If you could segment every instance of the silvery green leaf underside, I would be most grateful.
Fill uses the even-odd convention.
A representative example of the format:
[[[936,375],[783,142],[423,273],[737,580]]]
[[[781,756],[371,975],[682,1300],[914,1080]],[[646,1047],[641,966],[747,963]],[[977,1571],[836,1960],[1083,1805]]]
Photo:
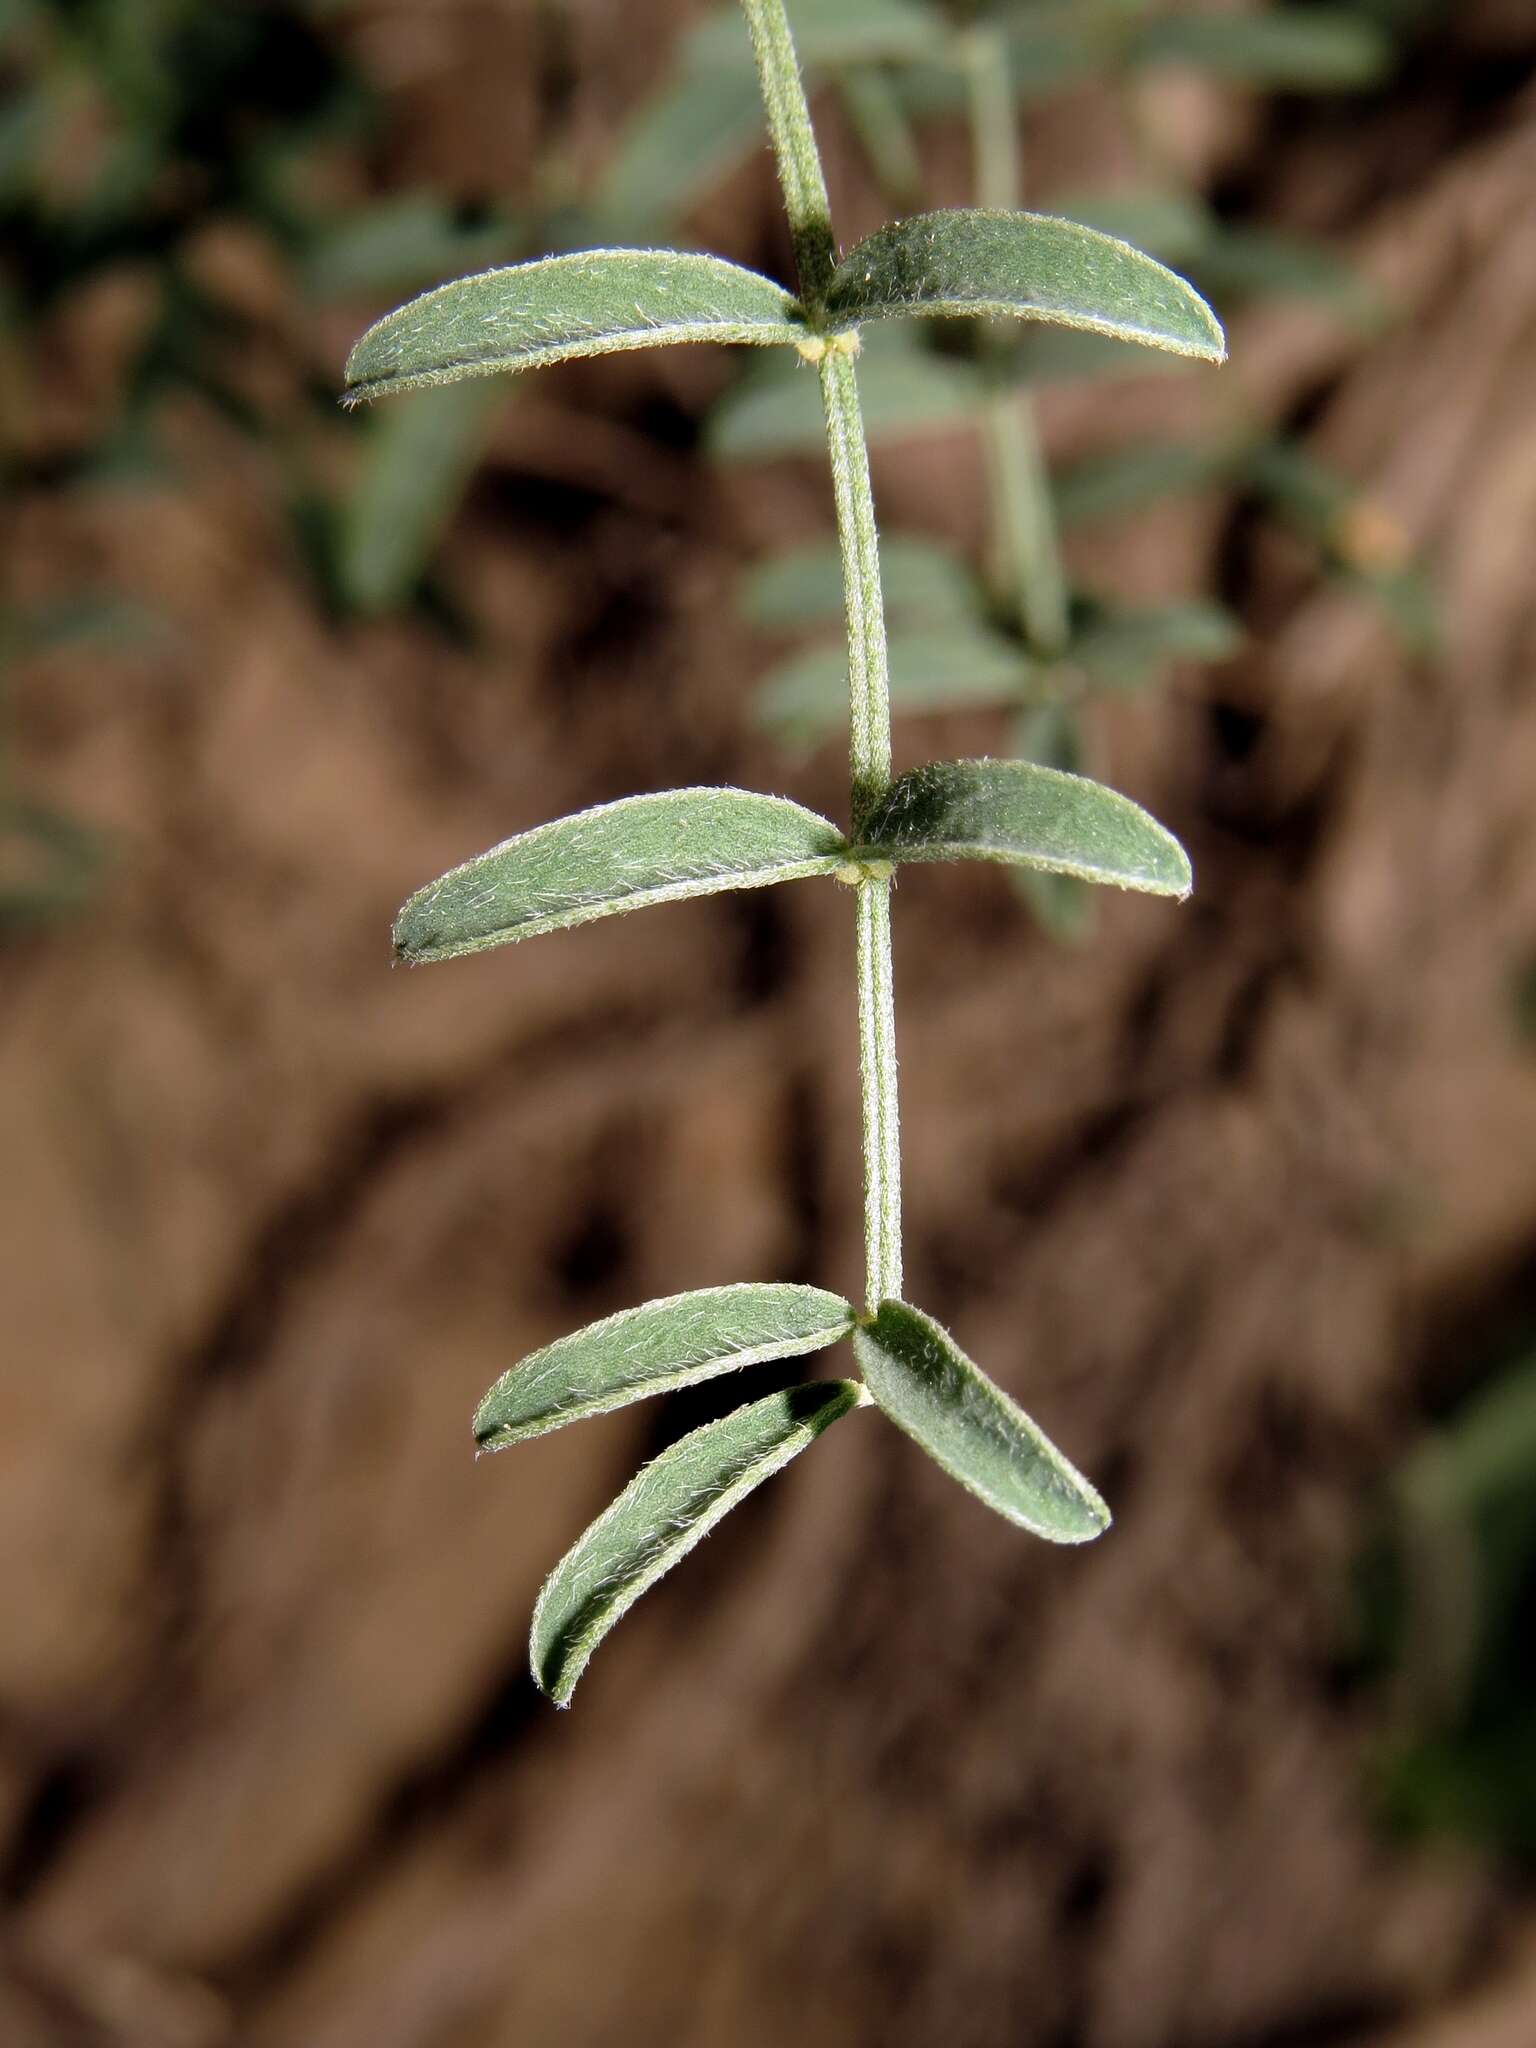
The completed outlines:
[[[1096,1491],[1016,1404],[984,1375],[935,1321],[901,1301],[886,1300],[872,1323],[855,1330],[854,1352],[874,1402],[948,1473],[1007,1519],[1053,1542],[1076,1544],[1094,1539],[1110,1524],[1109,1511]]]
[[[468,377],[534,367],[582,356],[688,341],[795,344],[806,331],[794,297],[770,279],[716,257],[668,250],[605,249],[550,257],[482,273],[439,286],[390,313],[369,328],[353,348],[345,372],[346,402]]]
[[[696,788],[619,799],[529,830],[460,865],[412,896],[398,914],[393,935],[396,954],[410,963],[447,959],[649,905],[729,890],[751,888],[835,871],[847,852],[845,838],[831,822],[785,799],[729,788]]]
[[[474,1435],[483,1449],[497,1451],[577,1420],[751,1365],[814,1352],[850,1333],[853,1308],[844,1298],[814,1287],[772,1283],[745,1283],[700,1290],[643,1304],[604,1319],[536,1351],[505,1373],[486,1394],[474,1416]]]
[[[534,1612],[530,1648],[534,1680],[560,1705],[566,1705],[594,1649],[630,1606],[708,1533],[736,1505],[866,1397],[858,1385],[842,1380],[802,1385],[752,1403],[683,1437],[642,1469],[606,1511],[591,1524],[546,1580]]]

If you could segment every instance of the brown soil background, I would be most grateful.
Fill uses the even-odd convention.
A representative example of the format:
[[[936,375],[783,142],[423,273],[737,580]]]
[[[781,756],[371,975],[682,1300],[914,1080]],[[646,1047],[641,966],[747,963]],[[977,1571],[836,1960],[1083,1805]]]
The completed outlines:
[[[17,712],[33,783],[117,835],[110,885],[93,913],[0,961],[0,1830],[7,1895],[0,1997],[3,2048],[510,2048],[510,2043],[735,2048],[1526,2048],[1536,2037],[1536,1924],[1527,1901],[1474,1858],[1384,1844],[1363,1793],[1380,1707],[1337,1681],[1349,1568],[1382,1478],[1499,1304],[1527,1294],[1536,1201],[1536,1068],[1507,996],[1536,939],[1536,236],[1536,39],[1523,6],[1466,5],[1428,65],[1368,112],[1251,106],[1185,91],[1162,110],[1193,161],[1249,190],[1262,217],[1336,235],[1398,299],[1406,317],[1371,343],[1294,308],[1239,319],[1226,376],[1056,394],[1046,424],[1061,456],[1242,402],[1304,430],[1434,562],[1448,628],[1441,659],[1407,662],[1372,610],[1217,497],[1107,532],[1078,564],[1128,599],[1218,587],[1251,627],[1249,653],[1102,720],[1102,767],[1185,837],[1200,881],[1188,908],[1114,898],[1086,949],[1052,948],[990,871],[917,873],[897,900],[910,1286],[1102,1481],[1118,1511],[1113,1536],[1081,1555],[1024,1543],[867,1416],[761,1495],[625,1623],[563,1717],[531,1694],[523,1634],[541,1572],[641,1456],[710,1405],[625,1414],[474,1467],[464,1417],[503,1366],[561,1330],[645,1297],[738,1277],[856,1285],[859,1249],[849,903],[812,887],[676,907],[431,972],[390,972],[388,919],[417,883],[511,830],[608,795],[717,777],[839,808],[839,761],[776,756],[747,716],[764,653],[730,609],[740,564],[831,515],[813,464],[721,477],[666,422],[697,421],[731,366],[706,350],[573,366],[509,401],[447,557],[491,650],[473,655],[409,621],[332,631],[294,574],[272,463],[189,407],[179,489],[26,507],[9,564],[23,592],[94,573],[162,608],[175,645],[123,665],[58,660],[28,678]],[[392,109],[391,177],[519,186],[542,139],[522,8],[396,6],[359,39]],[[574,124],[590,153],[664,60],[672,9],[581,9]],[[976,540],[975,459],[951,440],[881,457],[875,481],[887,522]],[[1114,121],[1094,103],[1056,109],[1030,139],[1042,191],[1114,169]],[[87,401],[123,313],[109,290],[62,326],[42,400],[64,418]],[[742,260],[782,261],[763,163],[710,201],[707,239]],[[1003,746],[1000,722],[973,716],[900,732],[901,761]],[[264,305],[262,252],[225,237],[207,252]],[[850,232],[874,209],[850,150],[833,148]],[[963,199],[961,157],[938,139],[934,198]],[[270,306],[273,376],[298,316]]]

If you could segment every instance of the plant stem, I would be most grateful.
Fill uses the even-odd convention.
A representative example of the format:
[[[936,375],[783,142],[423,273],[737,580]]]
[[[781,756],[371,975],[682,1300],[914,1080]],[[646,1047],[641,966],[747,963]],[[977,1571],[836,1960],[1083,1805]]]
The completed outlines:
[[[840,334],[824,347],[818,360],[842,556],[849,658],[851,836],[857,845],[870,811],[891,784],[891,733],[886,639],[876,523],[854,362],[857,343]],[[889,870],[870,862],[856,885],[858,1006],[863,1136],[866,1305],[870,1314],[901,1291],[901,1191]],[[751,35],[796,254],[802,300],[814,328],[834,265],[835,246],[824,177],[782,0],[742,0]]]
[[[813,327],[817,326],[836,261],[826,185],[790,30],[781,0],[741,0],[751,38],[773,149],[790,227],[802,303]]]
[[[874,1316],[883,1300],[901,1297],[902,1281],[900,1130],[890,916],[891,880],[886,876],[865,878],[856,889],[858,996],[864,1172],[865,1286],[867,1312]]]
[[[990,481],[998,559],[994,570],[1028,643],[1047,657],[1061,652],[1068,638],[1067,590],[1059,550],[1055,519],[1032,406],[1027,396],[996,387],[988,400],[984,421],[984,445]],[[1006,42],[994,28],[977,25],[966,31],[961,43],[968,94],[977,204],[1011,211],[1021,204],[1022,168]],[[999,329],[989,322],[983,333],[983,354],[991,359],[998,386]]]
[[[852,833],[857,843],[872,808],[891,783],[891,727],[885,623],[873,497],[853,359],[835,346],[821,359],[820,370],[842,556],[850,686],[850,790]],[[866,1301],[870,1313],[901,1291],[901,1184],[889,873],[867,872],[857,886],[857,968],[865,1192]]]
[[[849,661],[851,826],[855,842],[861,837],[865,820],[891,782],[891,738],[886,633],[878,545],[867,453],[853,359],[843,348],[830,347],[820,361],[821,394],[831,462],[838,531],[842,554],[845,619]]]

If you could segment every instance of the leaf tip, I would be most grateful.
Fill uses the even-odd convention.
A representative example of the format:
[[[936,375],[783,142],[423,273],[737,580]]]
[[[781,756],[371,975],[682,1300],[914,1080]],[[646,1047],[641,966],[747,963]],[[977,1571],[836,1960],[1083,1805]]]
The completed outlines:
[[[397,914],[391,930],[391,945],[394,962],[415,966],[435,956],[436,944],[433,929],[424,917],[432,885],[409,898]]]
[[[1076,1546],[1095,1541],[1106,1533],[1113,1524],[1113,1515],[1106,1502],[1086,1481],[1081,1481],[1083,1492],[1079,1503],[1084,1514],[1080,1527],[1069,1533],[1064,1530],[1056,1539],[1065,1545]]]
[[[530,1660],[531,1675],[537,1689],[557,1711],[568,1711],[571,1705],[575,1681],[563,1683],[558,1675],[541,1668],[536,1658]]]
[[[1192,863],[1182,843],[1165,827],[1144,813],[1148,823],[1156,835],[1156,842],[1147,851],[1147,858],[1139,879],[1132,881],[1129,886],[1182,903],[1187,901],[1193,892],[1194,878]]]
[[[343,370],[341,404],[344,409],[352,409],[377,395],[375,388],[378,379],[369,371],[368,354],[374,338],[383,322],[379,321],[372,324],[354,344],[348,354]]]

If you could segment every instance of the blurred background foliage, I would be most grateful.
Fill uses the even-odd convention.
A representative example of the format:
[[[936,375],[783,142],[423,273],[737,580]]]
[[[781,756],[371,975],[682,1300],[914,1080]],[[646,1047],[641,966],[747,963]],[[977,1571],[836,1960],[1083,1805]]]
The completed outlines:
[[[401,626],[445,640],[494,680],[499,626],[481,616],[453,544],[463,508],[522,389],[472,383],[347,416],[335,401],[344,344],[375,311],[446,276],[559,248],[694,239],[762,156],[755,82],[733,8],[683,9],[661,74],[597,140],[573,115],[573,78],[590,50],[576,0],[531,0],[518,14],[534,76],[533,172],[513,191],[469,163],[456,179],[423,176],[402,138],[376,9],[344,0],[0,0],[0,556],[39,503],[176,492],[199,420],[241,440],[267,475],[290,589],[338,637]],[[1170,403],[1167,425],[1053,463],[1047,481],[1069,568],[1041,610],[1018,520],[1019,466],[1041,462],[1032,406],[1054,392],[1089,392],[1127,369],[1116,345],[1051,331],[980,335],[930,323],[868,336],[860,375],[872,439],[882,453],[976,441],[985,511],[970,545],[904,496],[885,536],[895,702],[912,719],[999,713],[1012,750],[1096,773],[1130,699],[1240,663],[1265,618],[1244,615],[1241,563],[1272,549],[1288,580],[1331,589],[1388,632],[1410,677],[1441,655],[1444,629],[1434,576],[1391,511],[1311,445],[1309,404],[1268,407],[1237,377],[1198,418]],[[847,175],[889,211],[930,203],[935,164],[953,201],[1011,179],[1016,200],[1121,233],[1192,277],[1237,327],[1251,309],[1299,307],[1369,346],[1402,318],[1391,294],[1330,237],[1278,227],[1255,211],[1252,172],[1207,179],[1139,91],[1149,78],[1193,76],[1234,96],[1258,121],[1335,123],[1423,90],[1453,24],[1451,0],[1364,0],[1207,10],[1149,0],[797,1],[791,9]],[[1408,1412],[1338,1638],[1338,1679],[1369,1721],[1367,1797],[1386,1833],[1472,1843],[1528,1876],[1536,1864],[1536,1366],[1529,1326],[1441,1365],[1426,1429]],[[90,944],[111,898],[116,846],[95,817],[57,795],[16,738],[23,705],[44,705],[62,663],[123,670],[125,690],[167,658],[198,658],[154,597],[68,558],[45,577],[0,583],[0,973],[18,972],[48,944]],[[731,588],[738,623],[760,649],[748,719],[793,762],[811,758],[842,722],[839,581],[827,542],[765,519]],[[633,400],[646,444],[735,480],[820,455],[814,383],[783,363],[731,359],[708,386]],[[1197,499],[1228,537],[1211,585],[1140,603],[1116,596],[1113,547],[1124,524]],[[1032,153],[1033,125],[1089,85],[1116,107],[1126,144],[1104,184],[1053,189]],[[1087,935],[1085,893],[1032,878],[1031,913],[1056,940]],[[1018,158],[1000,166],[984,135],[988,98],[1020,123]],[[571,1251],[572,1269],[603,1269],[603,1229]],[[59,374],[86,327],[90,377]],[[1225,713],[1240,751],[1247,710],[1239,693]],[[1467,93],[1500,94],[1492,59]],[[1531,1004],[1524,984],[1510,996],[1511,1030]]]
[[[190,395],[274,452],[284,471],[295,544],[321,604],[337,619],[418,604],[452,631],[471,627],[432,573],[438,547],[507,394],[493,386],[434,393],[353,422],[364,445],[336,476],[333,372],[314,342],[316,309],[387,301],[469,269],[553,249],[686,238],[690,208],[758,147],[757,88],[733,8],[708,12],[682,38],[672,79],[628,121],[609,162],[584,194],[556,146],[543,159],[544,192],[453,201],[426,189],[376,190],[384,112],[332,33],[343,5],[201,6],[194,0],[12,0],[4,26],[9,93],[0,129],[0,303],[8,377],[0,447],[9,492],[135,488],[173,464],[158,427],[165,406]],[[1126,346],[1052,329],[977,336],[965,322],[873,334],[861,379],[871,439],[896,441],[973,424],[993,446],[986,564],[973,574],[921,538],[897,535],[896,702],[910,713],[1013,702],[1017,750],[1065,766],[1091,767],[1077,704],[1150,686],[1173,661],[1223,661],[1240,644],[1238,621],[1209,597],[1119,613],[1101,593],[1052,591],[1032,622],[1017,510],[1034,429],[996,431],[995,413],[1027,407],[1028,387],[1145,370]],[[1421,8],[1308,5],[1208,17],[1126,0],[948,9],[911,0],[821,0],[796,12],[809,75],[831,85],[876,184],[894,210],[921,204],[921,126],[969,114],[980,183],[988,179],[987,107],[1020,108],[1089,81],[1127,92],[1141,72],[1174,65],[1212,74],[1250,93],[1347,93],[1382,87]],[[1071,527],[1113,520],[1179,493],[1225,485],[1291,526],[1328,566],[1382,604],[1411,647],[1433,643],[1432,599],[1393,525],[1312,455],[1235,413],[1211,440],[1139,442],[1051,479],[1058,519]],[[1127,105],[1134,176],[1104,191],[1036,195],[1041,204],[1127,238],[1194,277],[1223,313],[1264,295],[1308,297],[1369,328],[1392,311],[1347,261],[1324,244],[1222,218]],[[769,671],[759,697],[763,720],[786,740],[823,738],[843,717],[834,552],[825,545],[766,563],[743,589],[745,614],[770,634],[832,633]],[[67,302],[131,278],[134,297],[115,377],[64,435],[43,435],[28,399],[29,357]],[[59,914],[87,896],[96,857],[89,829],[15,793],[4,799],[6,923]],[[705,429],[716,459],[740,464],[816,452],[821,425],[807,381],[773,361],[743,368]],[[6,666],[81,634],[102,645],[108,593],[84,591],[40,618],[7,614]],[[1049,930],[1083,937],[1090,918],[1089,891],[1026,884]],[[231,224],[257,238],[264,276],[218,245]],[[274,299],[285,302],[279,365],[261,365]],[[544,0],[543,31],[556,47],[567,25],[557,0]]]

